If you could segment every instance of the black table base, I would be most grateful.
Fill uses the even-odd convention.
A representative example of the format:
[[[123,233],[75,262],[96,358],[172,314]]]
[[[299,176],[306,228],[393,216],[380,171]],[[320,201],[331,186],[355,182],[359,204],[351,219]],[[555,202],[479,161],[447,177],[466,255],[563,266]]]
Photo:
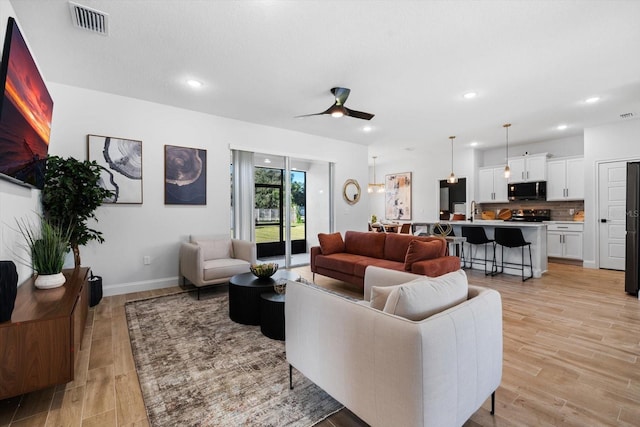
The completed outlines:
[[[285,270],[278,270],[271,278],[265,279],[258,278],[251,273],[246,273],[233,276],[230,280],[229,285],[229,317],[234,321],[238,323],[250,325],[260,325],[260,294],[274,292],[273,284],[274,286],[279,279],[284,279],[294,281],[299,279],[299,275]]]
[[[261,332],[267,337],[278,340],[285,340],[285,313],[284,309],[285,299],[285,294],[269,293],[261,294],[260,309],[260,318]]]

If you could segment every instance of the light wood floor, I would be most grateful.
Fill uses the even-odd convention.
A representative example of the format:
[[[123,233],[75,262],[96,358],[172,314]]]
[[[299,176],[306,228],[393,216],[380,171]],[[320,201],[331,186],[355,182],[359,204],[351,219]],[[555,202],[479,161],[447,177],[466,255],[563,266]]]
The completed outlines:
[[[550,264],[549,272],[540,279],[532,279],[524,283],[514,276],[485,277],[482,273],[468,271],[470,282],[498,290],[503,297],[504,337],[504,362],[502,383],[496,394],[496,414],[493,418],[488,411],[488,401],[464,426],[640,426],[640,300],[624,293],[623,272],[586,269],[570,265]],[[179,287],[105,298],[90,311],[74,382],[18,397],[0,401],[0,426],[144,426],[148,424],[132,357],[123,305],[128,300],[176,292]],[[344,409],[322,423],[322,427],[360,426],[365,424]],[[317,283],[356,296],[355,288],[334,280],[317,276]],[[295,270],[305,278],[312,279],[307,266]]]

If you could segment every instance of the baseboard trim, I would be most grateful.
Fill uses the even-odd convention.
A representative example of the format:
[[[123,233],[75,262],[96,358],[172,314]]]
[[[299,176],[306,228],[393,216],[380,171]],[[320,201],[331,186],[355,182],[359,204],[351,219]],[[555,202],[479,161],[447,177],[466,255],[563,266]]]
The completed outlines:
[[[142,281],[125,283],[103,286],[103,296],[111,296],[131,293],[165,288],[179,285],[179,277],[173,277]]]

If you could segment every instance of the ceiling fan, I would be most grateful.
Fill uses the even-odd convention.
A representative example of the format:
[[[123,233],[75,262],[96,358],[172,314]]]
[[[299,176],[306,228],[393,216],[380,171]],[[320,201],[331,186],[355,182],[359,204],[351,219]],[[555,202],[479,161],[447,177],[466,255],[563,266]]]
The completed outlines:
[[[326,110],[324,112],[304,115],[296,116],[298,118],[319,115],[329,114],[333,117],[338,117],[347,116],[367,120],[371,120],[374,116],[374,114],[352,110],[344,106],[345,103],[350,93],[350,88],[335,87],[331,89],[331,91],[335,98],[334,104]]]

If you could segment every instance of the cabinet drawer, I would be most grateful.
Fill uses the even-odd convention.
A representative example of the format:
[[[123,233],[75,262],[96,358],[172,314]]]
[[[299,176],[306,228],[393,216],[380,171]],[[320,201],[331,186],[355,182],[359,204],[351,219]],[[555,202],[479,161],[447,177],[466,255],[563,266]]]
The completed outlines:
[[[582,232],[583,230],[584,224],[580,223],[575,224],[567,223],[561,223],[557,224],[551,223],[547,225],[547,230],[550,231],[565,231]]]

